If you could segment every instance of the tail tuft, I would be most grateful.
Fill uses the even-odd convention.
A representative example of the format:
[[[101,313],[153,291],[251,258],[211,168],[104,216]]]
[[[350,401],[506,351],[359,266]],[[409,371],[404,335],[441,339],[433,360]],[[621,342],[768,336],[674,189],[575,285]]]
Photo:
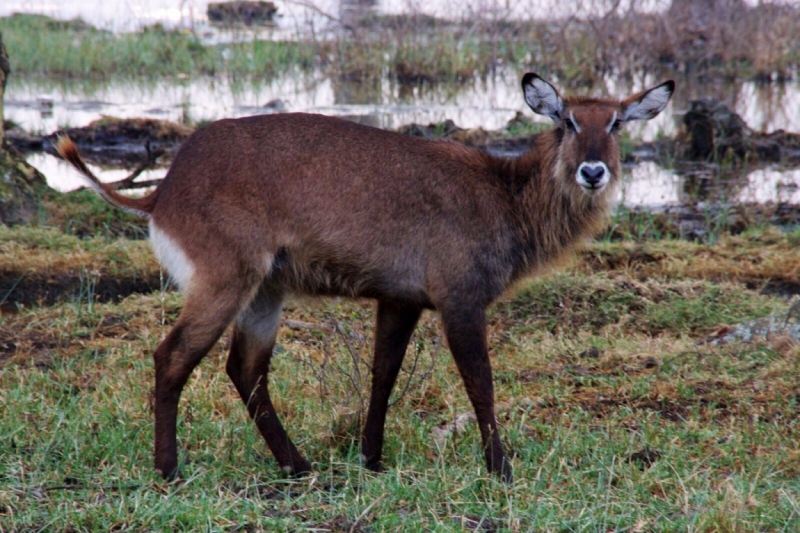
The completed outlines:
[[[101,182],[86,165],[81,156],[75,143],[66,135],[60,135],[53,145],[58,154],[80,172],[88,181],[90,186],[108,202],[122,209],[143,216],[149,216],[152,211],[154,202],[154,194],[141,198],[133,198],[122,195],[108,185]]]
[[[100,186],[101,182],[98,179],[85,164],[81,157],[77,147],[70,137],[66,135],[59,135],[54,147],[58,154],[68,162],[92,182],[93,185]]]

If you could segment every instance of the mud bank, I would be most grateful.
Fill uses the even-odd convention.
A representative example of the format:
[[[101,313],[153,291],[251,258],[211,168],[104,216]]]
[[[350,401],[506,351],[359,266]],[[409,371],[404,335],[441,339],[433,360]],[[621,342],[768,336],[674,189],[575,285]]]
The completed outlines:
[[[131,294],[157,291],[172,286],[143,242],[128,240],[88,240],[67,236],[54,230],[39,230],[21,228],[7,231],[0,241],[3,259],[0,263],[0,312],[13,313],[21,307],[48,305],[68,301],[100,302],[117,301]],[[592,275],[602,272],[615,272],[635,280],[682,278],[732,283],[769,295],[788,296],[800,294],[800,249],[797,245],[797,233],[786,234],[773,227],[757,233],[736,236],[729,233],[720,236],[713,243],[671,239],[635,241],[630,239],[617,242],[602,241],[586,246],[570,264],[569,269]]]
[[[145,276],[115,277],[103,276],[99,273],[87,273],[72,269],[60,272],[20,272],[3,269],[0,273],[0,292],[4,297],[0,304],[0,312],[13,312],[21,306],[28,307],[50,305],[65,301],[82,300],[89,302],[116,302],[127,296],[137,293],[147,294],[160,289],[164,283],[158,272],[152,272]]]
[[[54,143],[60,135],[67,135],[75,141],[85,158],[92,163],[131,168],[150,160],[161,159],[161,163],[168,163],[184,140],[195,130],[173,122],[147,118],[122,119],[111,117],[105,117],[82,127],[69,128],[41,136],[33,135],[16,128],[9,130],[7,137],[9,143],[22,153],[46,152],[55,155]]]
[[[630,163],[649,160],[665,163],[688,161],[717,162],[726,161],[746,161],[750,163],[779,163],[789,166],[800,166],[800,134],[778,130],[766,133],[758,132],[748,126],[740,116],[712,97],[691,101],[690,108],[683,116],[681,129],[674,137],[641,143],[625,141],[624,160]],[[52,143],[58,135],[67,134],[78,144],[88,161],[98,164],[132,168],[150,159],[157,159],[159,164],[168,164],[185,138],[193,132],[194,128],[173,122],[151,118],[122,119],[111,117],[104,117],[85,126],[56,131],[46,135],[34,135],[17,128],[8,129],[8,142],[22,153],[45,152],[53,154]],[[399,127],[397,131],[409,135],[427,138],[445,138],[500,155],[512,156],[521,153],[531,145],[535,136],[549,125],[535,122],[519,111],[502,129],[461,128],[451,120],[427,124],[412,123]]]

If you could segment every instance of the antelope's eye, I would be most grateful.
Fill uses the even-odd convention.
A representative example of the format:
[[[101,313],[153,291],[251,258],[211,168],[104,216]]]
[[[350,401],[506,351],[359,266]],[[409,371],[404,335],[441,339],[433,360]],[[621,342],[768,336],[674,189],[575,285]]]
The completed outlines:
[[[563,123],[566,130],[574,132],[576,129],[574,122],[569,118],[565,118],[564,120],[563,118]]]
[[[612,123],[611,130],[612,132],[619,131],[621,127],[622,123],[622,121],[618,119],[617,119]]]

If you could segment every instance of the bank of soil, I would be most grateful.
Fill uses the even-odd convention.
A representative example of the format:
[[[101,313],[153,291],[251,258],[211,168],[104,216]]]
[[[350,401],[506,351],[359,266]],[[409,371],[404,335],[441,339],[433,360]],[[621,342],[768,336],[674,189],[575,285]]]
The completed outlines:
[[[143,241],[106,241],[98,239],[90,241],[67,236],[57,237],[54,230],[28,230],[24,235],[18,230],[6,230],[4,240],[0,238],[0,250],[3,254],[0,264],[0,298],[3,311],[12,311],[19,306],[50,305],[54,303],[79,299],[90,301],[115,301],[134,293],[149,293],[169,286],[169,282]],[[723,236],[713,245],[682,240],[658,240],[639,243],[629,241],[617,242],[601,242],[589,245],[578,256],[569,268],[586,273],[611,272],[623,273],[635,280],[654,278],[674,278],[736,283],[751,290],[782,296],[800,295],[800,244],[792,234],[784,234],[775,229],[766,229],[763,234],[754,236]]]
[[[718,162],[779,163],[786,166],[800,166],[800,134],[783,131],[758,132],[748,126],[741,117],[716,99],[707,97],[691,102],[690,109],[684,114],[682,130],[674,137],[645,143],[624,142],[624,159],[628,164],[650,159],[670,166],[682,161],[697,162]],[[132,168],[142,165],[167,165],[183,141],[193,132],[195,128],[168,121],[146,118],[124,119],[105,117],[85,126],[56,131],[46,135],[34,135],[14,127],[7,132],[8,142],[21,153],[42,152],[55,153],[51,145],[59,135],[67,134],[74,140],[88,161],[97,164]],[[443,138],[503,155],[517,155],[529,147],[537,134],[548,126],[533,121],[520,112],[502,130],[490,131],[479,128],[466,129],[458,127],[452,120],[429,124],[408,124],[397,129],[400,133],[427,138]]]

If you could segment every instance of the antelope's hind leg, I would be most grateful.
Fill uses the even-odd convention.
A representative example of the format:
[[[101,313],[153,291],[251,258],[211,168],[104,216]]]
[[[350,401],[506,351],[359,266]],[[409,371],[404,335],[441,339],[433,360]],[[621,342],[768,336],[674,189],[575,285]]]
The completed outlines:
[[[241,306],[250,296],[253,290],[245,282],[235,283],[224,283],[218,280],[213,281],[197,280],[195,287],[187,297],[186,303],[176,324],[154,352],[155,376],[155,396],[154,400],[155,422],[155,440],[154,461],[156,470],[167,480],[179,476],[176,433],[178,404],[183,389],[193,370],[216,342],[233,319]]]
[[[263,285],[248,308],[242,311],[236,319],[226,370],[246,406],[251,417],[283,471],[293,475],[300,475],[311,471],[311,465],[298,451],[284,429],[272,404],[268,389],[268,378],[270,363],[279,326],[283,295],[279,290]]]

